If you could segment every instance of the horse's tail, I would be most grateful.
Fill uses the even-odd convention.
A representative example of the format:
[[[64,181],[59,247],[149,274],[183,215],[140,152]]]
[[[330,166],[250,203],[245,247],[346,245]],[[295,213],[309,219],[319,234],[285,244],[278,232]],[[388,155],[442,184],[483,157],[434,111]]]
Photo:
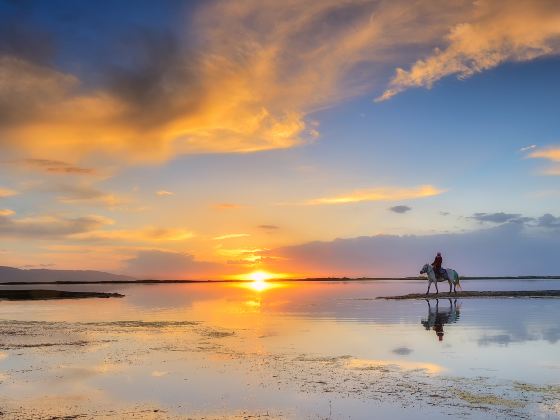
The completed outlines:
[[[460,277],[458,273],[454,270],[454,272],[456,280],[456,287],[458,286],[462,292],[462,287],[460,283]]]

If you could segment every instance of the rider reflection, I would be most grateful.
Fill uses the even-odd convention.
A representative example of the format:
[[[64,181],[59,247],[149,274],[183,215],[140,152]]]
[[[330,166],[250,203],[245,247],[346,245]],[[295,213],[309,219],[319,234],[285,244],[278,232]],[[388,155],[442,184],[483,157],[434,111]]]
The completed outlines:
[[[440,308],[439,303],[439,299],[436,299],[435,307],[431,306],[430,300],[426,300],[428,307],[428,315],[427,319],[423,319],[421,323],[427,331],[434,330],[439,341],[443,341],[444,333],[443,325],[450,323],[454,323],[458,321],[460,314],[460,304],[457,304],[457,299],[453,300],[449,299],[449,307]]]

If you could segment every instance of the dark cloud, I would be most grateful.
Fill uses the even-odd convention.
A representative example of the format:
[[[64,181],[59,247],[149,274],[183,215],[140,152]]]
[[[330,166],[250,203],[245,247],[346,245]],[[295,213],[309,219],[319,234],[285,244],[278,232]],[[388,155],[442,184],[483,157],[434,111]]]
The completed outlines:
[[[61,201],[69,201],[92,200],[100,200],[107,196],[108,194],[98,189],[88,185],[71,185],[63,184],[51,188],[50,190],[59,194],[58,197]]]
[[[215,273],[223,274],[223,266],[219,264],[195,260],[193,256],[189,254],[176,252],[155,250],[144,250],[138,252],[134,258],[125,261],[126,265],[125,272],[140,278],[161,279],[195,279],[202,278],[207,279]]]
[[[534,339],[530,337],[525,337],[518,339],[514,339],[511,335],[507,334],[499,334],[495,335],[485,335],[478,339],[478,346],[489,346],[494,345],[507,346],[512,343],[517,342],[521,342],[528,341]]]
[[[33,218],[18,219],[7,216],[0,216],[0,236],[7,237],[19,237],[39,239],[44,239],[63,238],[70,235],[89,232],[100,228],[108,223],[107,219],[97,216],[87,216],[75,218],[66,218],[55,216],[48,216]]]
[[[55,45],[52,36],[46,31],[42,31],[30,23],[23,20],[10,20],[7,15],[6,18],[0,19],[0,55],[9,55],[21,58],[36,63],[47,63],[51,61],[54,56],[55,50]]]
[[[300,245],[275,249],[261,253],[263,257],[276,257],[280,260],[267,259],[267,268],[279,270],[287,266],[298,272],[318,276],[410,276],[417,275],[422,264],[433,261],[433,256],[436,251],[443,251],[444,266],[456,269],[460,275],[474,276],[497,275],[557,275],[560,271],[560,261],[557,256],[560,245],[560,235],[552,235],[524,224],[514,223],[505,223],[496,227],[463,233],[454,233],[419,236],[410,235],[406,236],[382,235],[344,239],[338,239],[328,242],[312,242]]]
[[[399,355],[408,355],[413,352],[413,350],[407,347],[400,347],[392,350],[393,353]]]
[[[399,205],[391,207],[390,206],[389,210],[395,213],[396,213],[402,214],[412,210],[412,208],[408,206],[404,205]]]
[[[439,214],[443,216],[447,216],[451,213],[444,211],[440,211]]]
[[[560,217],[556,217],[552,215],[547,213],[537,219],[537,226],[546,228],[559,229],[560,227]]]
[[[279,226],[275,225],[267,224],[261,224],[263,225],[258,225],[259,230],[260,229],[267,230],[275,230],[279,229]]]
[[[196,94],[200,89],[200,77],[196,78],[194,66],[197,61],[195,56],[186,49],[181,47],[179,41],[175,35],[168,31],[143,28],[134,28],[115,42],[113,46],[113,57],[126,57],[126,61],[115,59],[103,70],[110,90],[128,104],[127,119],[137,119],[136,123],[142,125],[152,125],[171,120],[180,114],[184,114],[194,107],[200,99],[200,93]],[[178,89],[189,94],[178,96]],[[192,102],[197,97],[196,103]]]
[[[75,174],[80,175],[89,175],[97,173],[93,168],[80,167],[67,162],[57,160],[43,159],[30,158],[28,159],[23,159],[15,161],[5,162],[10,164],[23,165],[35,169],[49,173]]]
[[[542,216],[537,218],[524,216],[520,214],[517,214],[500,212],[498,213],[475,213],[470,219],[476,220],[482,223],[486,222],[499,224],[504,223],[512,223],[523,224],[534,227],[539,227],[549,229],[560,229],[560,218],[547,213]]]
[[[70,204],[77,203],[85,203],[89,205],[95,205],[112,207],[124,204],[126,200],[117,196],[114,194],[103,191],[89,184],[59,184],[51,185],[47,184],[34,187],[32,190],[36,192],[52,193],[56,195],[57,200],[61,202]]]
[[[74,174],[82,174],[80,175],[92,174],[96,171],[90,168],[85,168],[69,166],[67,167],[52,167],[46,168],[46,171],[52,173]]]
[[[482,223],[486,222],[495,223],[504,223],[508,222],[521,223],[525,223],[533,220],[532,218],[524,217],[520,214],[507,213],[501,212],[495,213],[476,213],[472,216],[470,218],[478,221]]]

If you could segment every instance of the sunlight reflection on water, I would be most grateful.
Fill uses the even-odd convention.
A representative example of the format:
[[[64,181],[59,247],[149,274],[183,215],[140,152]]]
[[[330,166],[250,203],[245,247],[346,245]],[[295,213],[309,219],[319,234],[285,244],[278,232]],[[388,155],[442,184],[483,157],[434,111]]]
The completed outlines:
[[[286,407],[297,407],[295,414],[318,415],[313,406],[302,403],[292,385],[285,386],[282,375],[302,363],[310,363],[291,375],[325,375],[322,366],[332,370],[332,377],[311,382],[326,387],[346,372],[394,374],[394,369],[437,377],[443,374],[470,378],[487,377],[499,380],[555,384],[560,376],[560,299],[488,299],[392,301],[375,300],[376,296],[425,291],[426,283],[419,281],[310,282],[306,283],[258,281],[238,283],[202,284],[69,286],[64,289],[121,292],[126,298],[64,301],[0,302],[1,345],[0,364],[5,375],[0,384],[0,393],[7,398],[35,398],[42,394],[67,395],[73,389],[81,395],[89,393],[91,401],[102,400],[99,390],[121,402],[153,400],[177,406],[188,395],[190,411],[219,406],[232,410],[273,406],[285,414]],[[560,281],[516,281],[464,281],[465,289],[491,290],[560,289]],[[317,394],[306,379],[299,385],[315,396],[310,400],[325,408],[325,395]],[[355,414],[364,408],[356,402]]]

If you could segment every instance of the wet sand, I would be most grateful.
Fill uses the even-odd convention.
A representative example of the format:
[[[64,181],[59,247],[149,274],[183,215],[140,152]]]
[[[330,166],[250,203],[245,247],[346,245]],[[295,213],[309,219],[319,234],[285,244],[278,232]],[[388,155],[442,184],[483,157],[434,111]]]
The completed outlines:
[[[536,411],[560,417],[560,386],[544,386],[515,381],[497,380],[487,377],[469,378],[443,375],[438,366],[414,362],[399,364],[394,361],[365,360],[349,355],[325,356],[309,353],[274,352],[270,353],[240,349],[236,344],[247,332],[213,328],[200,322],[178,321],[61,322],[0,321],[0,349],[18,354],[20,359],[30,356],[43,362],[39,364],[24,365],[4,371],[0,380],[6,388],[23,383],[62,381],[75,375],[86,375],[133,370],[148,362],[166,369],[153,371],[152,376],[164,378],[178,374],[183,381],[198,381],[182,372],[174,372],[173,367],[187,360],[203,371],[208,364],[216,364],[225,372],[249,374],[258,377],[258,386],[279,394],[290,389],[309,396],[319,394],[330,398],[373,402],[440,415],[482,418],[531,418]],[[217,408],[204,411],[188,409],[189,395],[185,395],[184,403],[165,406],[150,402],[131,404],[111,400],[110,396],[99,396],[96,390],[90,390],[91,394],[79,396],[70,391],[67,395],[49,395],[48,390],[42,397],[0,398],[0,410],[3,418],[116,418],[131,417],[143,419],[176,418],[299,418],[288,406],[283,410],[270,410],[221,411]],[[79,362],[94,352],[101,364]]]
[[[428,294],[416,293],[404,295],[394,296],[379,297],[376,299],[396,300],[419,299],[435,299],[446,298],[450,299],[463,298],[494,298],[498,297],[515,298],[541,298],[552,297],[550,298],[560,297],[560,290],[540,290],[538,291],[525,290],[521,291],[462,291],[454,293],[441,292],[437,294],[433,293]]]

